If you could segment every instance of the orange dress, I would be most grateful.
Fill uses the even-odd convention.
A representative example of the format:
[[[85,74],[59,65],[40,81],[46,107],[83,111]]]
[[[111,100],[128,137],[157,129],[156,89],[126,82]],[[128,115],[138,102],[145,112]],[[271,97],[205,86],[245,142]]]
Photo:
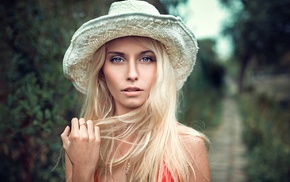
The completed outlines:
[[[174,182],[169,171],[166,169],[164,174],[163,177],[162,182]],[[95,182],[101,182],[98,180],[97,173],[96,171],[95,180],[96,178]]]

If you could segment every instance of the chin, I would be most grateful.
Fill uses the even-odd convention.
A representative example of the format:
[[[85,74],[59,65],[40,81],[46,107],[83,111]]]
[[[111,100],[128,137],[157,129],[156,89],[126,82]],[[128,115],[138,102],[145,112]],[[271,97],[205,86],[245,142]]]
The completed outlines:
[[[139,103],[131,103],[126,105],[125,107],[126,107],[131,110],[132,110],[136,109],[140,107],[145,103],[143,102]]]

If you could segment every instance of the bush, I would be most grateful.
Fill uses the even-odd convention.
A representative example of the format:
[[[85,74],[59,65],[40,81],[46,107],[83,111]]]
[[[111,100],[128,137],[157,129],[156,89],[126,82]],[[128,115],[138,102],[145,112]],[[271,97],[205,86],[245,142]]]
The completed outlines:
[[[73,88],[72,84],[64,78],[62,71],[62,60],[65,49],[71,35],[72,30],[78,24],[79,16],[74,19],[69,17],[72,21],[67,22],[65,17],[64,4],[59,2],[29,0],[27,1],[11,1],[1,3],[0,7],[5,29],[0,37],[3,53],[1,59],[3,67],[1,69],[1,81],[0,124],[1,141],[0,156],[0,177],[2,181],[61,181],[64,177],[64,172],[61,165],[52,171],[57,162],[61,149],[61,144],[59,136],[65,125],[69,124],[69,119],[78,113],[79,107],[77,103],[77,95]]]
[[[224,88],[224,67],[220,64],[215,51],[214,52],[215,41],[211,39],[207,39],[203,40],[199,40],[198,42],[200,49],[197,58],[196,64],[192,73],[185,84],[183,90],[183,106],[185,111],[180,119],[185,122],[185,124],[189,125],[199,130],[209,129],[210,128],[215,127],[219,124],[221,112],[222,111],[221,100],[223,98]]]
[[[245,95],[240,98],[240,104],[245,123],[244,140],[248,147],[249,157],[248,173],[252,181],[267,181],[272,182],[276,181],[283,182],[289,181],[290,177],[290,132],[289,134],[290,125],[289,121],[290,117],[290,106],[282,106],[276,103],[265,96],[249,95]]]

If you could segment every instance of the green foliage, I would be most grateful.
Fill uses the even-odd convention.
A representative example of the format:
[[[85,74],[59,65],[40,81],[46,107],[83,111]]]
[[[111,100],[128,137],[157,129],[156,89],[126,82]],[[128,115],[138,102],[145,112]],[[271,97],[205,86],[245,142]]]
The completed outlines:
[[[270,1],[266,3],[262,0],[254,0],[250,1],[238,0],[233,1],[223,0],[219,0],[224,4],[230,8],[232,8],[233,4],[238,2],[241,6],[240,11],[234,12],[233,19],[225,28],[225,34],[231,36],[233,41],[233,45],[235,49],[235,54],[241,59],[247,54],[255,55],[260,64],[263,63],[277,64],[277,61],[281,61],[280,57],[282,57],[288,52],[290,47],[288,42],[290,42],[290,26],[289,22],[290,14],[289,10],[290,6],[290,2],[288,0],[284,0]]]
[[[5,28],[0,37],[3,53],[1,59],[3,67],[1,65],[1,74],[0,99],[0,130],[1,136],[0,140],[1,144],[0,153],[0,176],[2,181],[60,181],[65,178],[61,163],[53,170],[52,170],[56,164],[61,150],[60,134],[66,125],[68,125],[71,118],[78,115],[79,106],[76,92],[71,83],[64,78],[62,71],[62,59],[70,38],[78,26],[88,18],[85,15],[92,17],[97,15],[91,12],[91,6],[86,7],[86,5],[80,6],[79,1],[75,1],[75,4],[70,4],[69,1],[57,1],[53,2],[47,1],[28,0],[26,1],[14,1],[4,2],[0,4],[2,22]]]
[[[289,134],[290,125],[289,121],[290,117],[290,105],[280,105],[272,101],[267,97],[259,95],[244,95],[240,99],[240,106],[245,123],[244,140],[248,146],[249,158],[249,164],[247,170],[252,182],[253,181],[275,181],[284,182],[289,181],[290,177],[290,132]]]
[[[193,72],[188,79],[183,89],[184,98],[183,99],[184,103],[184,107],[186,111],[181,119],[181,120],[190,125],[202,131],[206,126],[206,129],[217,126],[219,122],[222,107],[221,106],[221,100],[223,96],[224,84],[223,80],[224,78],[224,70],[223,66],[219,63],[216,52],[214,51],[215,41],[210,39],[206,39],[204,40],[200,40],[198,41],[200,49],[198,55],[196,64]]]
[[[238,79],[239,89],[240,93],[244,91],[244,78],[249,67],[250,66],[254,66],[256,70],[263,69],[267,69],[271,68],[272,72],[285,73],[290,72],[289,56],[290,44],[290,25],[289,21],[290,15],[290,1],[288,0],[265,1],[261,0],[219,0],[231,13],[231,21],[228,21],[223,31],[226,36],[231,36],[234,53],[233,55],[240,65],[240,69]]]

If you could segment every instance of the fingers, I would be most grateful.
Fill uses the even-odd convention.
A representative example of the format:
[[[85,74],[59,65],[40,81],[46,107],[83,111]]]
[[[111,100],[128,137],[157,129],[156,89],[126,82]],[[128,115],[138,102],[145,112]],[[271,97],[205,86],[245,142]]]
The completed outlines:
[[[66,127],[62,134],[61,135],[62,138],[65,138],[69,136],[70,131],[70,127],[68,126],[66,126]]]
[[[71,121],[72,133],[74,133],[78,132],[79,126],[79,120],[77,118],[73,118]]]
[[[69,140],[70,128],[71,127],[67,126],[66,127],[62,134],[61,133],[61,137],[63,144],[64,147],[68,144]]]
[[[100,128],[99,127],[95,125],[94,127],[95,131],[94,133],[95,135],[95,140],[98,140],[96,141],[100,142]]]
[[[88,132],[87,134],[87,124],[84,118],[80,118],[79,121],[79,129],[81,133],[82,136],[87,136]]]
[[[81,119],[75,118],[74,117],[71,121],[71,127],[72,127],[71,131],[72,129],[71,133],[72,137],[80,136],[78,135],[81,134],[84,136],[88,135],[87,134],[87,127],[86,129],[87,124],[85,120],[83,119],[85,118],[79,118]]]
[[[88,120],[87,123],[84,118],[76,119],[78,118],[73,118],[71,122],[72,128],[71,135],[76,136],[80,136],[94,138],[95,136],[95,131],[94,124],[92,120]]]
[[[98,126],[94,126],[94,124],[92,120],[88,120],[86,123],[87,129],[88,139],[92,141],[100,141],[100,133],[99,128]]]
[[[79,121],[79,126],[81,129],[81,126],[86,126],[87,124],[84,118],[80,118]]]
[[[94,129],[93,122],[90,120],[88,120],[87,123],[88,135],[90,139],[94,139]]]
[[[76,119],[78,118],[73,118],[71,122],[71,133],[69,133],[69,129],[66,134],[66,136],[69,138],[73,139],[77,137],[79,137],[83,139],[85,139],[96,140],[94,139],[100,140],[100,130],[98,126],[94,126],[94,124],[92,120],[88,120],[87,123],[84,118]]]

